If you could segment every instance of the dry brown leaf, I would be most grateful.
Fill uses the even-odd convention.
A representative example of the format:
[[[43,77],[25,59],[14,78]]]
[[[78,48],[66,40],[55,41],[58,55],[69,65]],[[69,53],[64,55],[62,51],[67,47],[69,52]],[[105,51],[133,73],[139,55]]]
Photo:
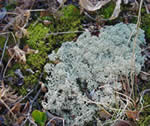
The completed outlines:
[[[30,16],[30,12],[29,10],[25,10],[19,7],[16,7],[15,11],[12,13],[16,13],[16,17],[12,16],[9,16],[8,19],[9,23],[5,26],[4,25],[3,31],[5,31],[10,28],[12,28],[15,32],[15,36],[20,39],[21,38],[24,36],[28,35],[27,32],[27,30],[25,28],[28,23],[29,18]]]
[[[13,25],[15,29],[16,27],[16,30],[21,29],[19,28],[24,27],[24,25],[28,22],[30,15],[30,11],[28,10],[24,10],[18,7],[17,6],[15,11],[18,15],[15,19],[14,25]]]
[[[127,110],[126,113],[127,117],[132,119],[135,120],[139,120],[139,111],[137,111]]]
[[[11,109],[11,111],[15,114],[20,113],[21,105],[19,102],[15,104]]]
[[[18,47],[18,45],[14,46],[13,48],[9,48],[8,51],[9,54],[12,58],[14,55],[14,59],[19,62],[25,64],[26,62],[26,53]]]
[[[14,46],[13,48],[9,48],[8,51],[9,54],[12,58],[14,56],[15,61],[17,61],[17,62],[25,64],[26,62],[26,54],[37,53],[38,53],[38,50],[34,50],[29,48],[29,46],[25,46],[23,50],[21,50],[18,46],[18,45]]]
[[[87,0],[79,0],[79,3],[81,7],[88,11],[95,11],[99,9],[103,6],[110,2],[112,0],[99,1],[94,5],[91,1]]]
[[[9,106],[10,106],[23,97],[21,96],[19,96],[13,92],[10,88],[8,88],[2,87],[4,88],[0,88],[0,99],[1,99]]]
[[[95,11],[99,9],[103,6],[110,2],[111,0],[98,1],[97,3],[93,3],[89,0],[79,0],[79,3],[81,7],[81,11],[83,11],[83,9],[87,10],[88,11]],[[110,20],[112,20],[118,17],[121,10],[120,8],[122,1],[123,0],[117,0],[116,3],[116,5],[112,15],[109,19]]]
[[[13,106],[11,105],[17,102],[17,100],[18,100],[22,97],[16,97],[15,99],[11,99],[11,97],[9,97],[11,92],[13,92],[9,89],[11,88],[5,88],[3,85],[1,89],[0,87],[0,105],[1,107],[5,107],[10,111],[8,112],[12,114],[14,119],[16,120],[17,119],[15,115],[10,108],[10,106]],[[14,94],[12,94],[16,96],[18,95]]]
[[[22,112],[24,114],[26,114],[28,112],[30,105],[29,101],[26,102],[28,103],[26,103],[24,108]]]

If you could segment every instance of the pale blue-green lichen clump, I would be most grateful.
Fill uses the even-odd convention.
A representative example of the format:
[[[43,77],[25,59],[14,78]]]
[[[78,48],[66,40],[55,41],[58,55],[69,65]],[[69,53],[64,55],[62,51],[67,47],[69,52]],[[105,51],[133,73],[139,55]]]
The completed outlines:
[[[119,75],[123,75],[128,76],[131,71],[131,61],[133,53],[133,49],[132,49],[136,32],[136,24],[126,24],[120,23],[114,26],[108,26],[100,30],[99,37],[93,36],[88,32],[86,32],[79,36],[76,42],[69,42],[63,43],[61,47],[57,52],[58,53],[53,52],[49,56],[50,61],[60,61],[55,64],[48,64],[45,66],[45,70],[48,74],[47,80],[48,84],[48,93],[46,94],[47,102],[43,102],[44,108],[50,110],[51,112],[63,117],[66,121],[66,126],[72,126],[76,125],[79,126],[83,126],[87,122],[92,121],[94,114],[98,108],[95,104],[89,104],[88,100],[91,99],[102,104],[107,104],[112,105],[116,102],[113,90],[121,90],[121,85],[119,81]],[[140,29],[138,37],[136,41],[135,56],[136,57],[135,64],[135,74],[139,73],[144,62],[144,58],[141,54],[141,50],[140,45],[145,43],[144,35],[144,31]]]

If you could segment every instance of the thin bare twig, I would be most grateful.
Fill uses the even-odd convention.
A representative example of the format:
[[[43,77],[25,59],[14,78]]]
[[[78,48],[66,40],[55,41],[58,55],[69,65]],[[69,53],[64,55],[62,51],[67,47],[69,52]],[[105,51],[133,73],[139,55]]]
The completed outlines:
[[[9,37],[9,33],[6,38],[6,39],[3,49],[2,55],[0,60],[1,64],[5,53],[5,52],[8,41]]]
[[[59,119],[62,120],[63,124],[63,126],[65,126],[64,123],[64,119],[59,117],[55,117],[57,116],[53,117],[49,122],[51,122],[55,119]]]
[[[2,78],[6,77],[5,76],[5,74],[9,65],[13,58],[14,58],[15,54],[13,54],[11,58],[9,60],[4,70]]]
[[[141,11],[143,3],[143,0],[141,0],[140,3],[139,11],[138,14],[138,18],[136,26],[136,33],[133,43],[133,53],[131,61],[131,75],[130,73],[131,81],[131,87],[130,98],[132,95],[134,99],[134,84],[135,70],[135,53],[136,43],[139,32],[140,25],[141,21]]]
[[[150,92],[150,89],[145,89],[147,90],[142,91],[139,103],[141,104],[141,107],[139,113],[143,110],[143,103],[142,103],[144,95],[148,92]]]

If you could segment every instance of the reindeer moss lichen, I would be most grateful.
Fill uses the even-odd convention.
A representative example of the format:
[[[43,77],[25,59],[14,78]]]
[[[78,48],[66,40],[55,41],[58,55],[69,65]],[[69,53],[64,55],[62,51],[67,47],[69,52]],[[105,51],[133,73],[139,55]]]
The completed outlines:
[[[91,100],[98,103],[107,104],[111,107],[120,99],[115,95],[114,90],[121,90],[121,84],[119,76],[128,76],[132,70],[131,65],[130,66],[133,53],[133,46],[134,38],[136,34],[136,24],[126,24],[120,23],[113,26],[107,26],[100,30],[99,36],[92,36],[88,31],[79,36],[76,42],[67,42],[62,44],[61,48],[59,48],[57,52],[52,52],[49,56],[50,61],[55,61],[59,58],[60,62],[56,64],[51,64],[49,63],[45,65],[45,70],[48,74],[47,79],[47,83],[48,91],[46,95],[47,100],[43,103],[43,107],[51,112],[56,114],[62,117],[66,120],[66,126],[76,125],[80,126],[84,126],[85,123],[92,121],[96,111],[98,108],[97,106],[86,101]],[[141,50],[140,45],[145,45],[144,31],[140,29],[139,31],[139,35],[137,38],[135,52],[135,74],[139,73],[144,62],[144,58],[141,54]],[[104,87],[104,89],[100,91],[100,87]]]

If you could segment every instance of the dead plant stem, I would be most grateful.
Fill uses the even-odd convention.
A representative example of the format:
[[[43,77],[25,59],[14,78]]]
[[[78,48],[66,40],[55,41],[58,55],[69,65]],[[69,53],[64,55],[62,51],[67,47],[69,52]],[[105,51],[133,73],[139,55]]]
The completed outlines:
[[[141,0],[140,3],[139,11],[138,14],[138,18],[136,26],[136,33],[133,43],[133,53],[131,61],[131,75],[130,73],[131,81],[131,88],[130,97],[133,97],[133,100],[135,96],[134,95],[134,84],[135,70],[135,53],[136,43],[139,31],[141,20],[141,11],[143,3],[143,0]]]

